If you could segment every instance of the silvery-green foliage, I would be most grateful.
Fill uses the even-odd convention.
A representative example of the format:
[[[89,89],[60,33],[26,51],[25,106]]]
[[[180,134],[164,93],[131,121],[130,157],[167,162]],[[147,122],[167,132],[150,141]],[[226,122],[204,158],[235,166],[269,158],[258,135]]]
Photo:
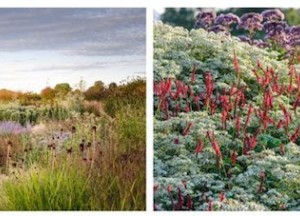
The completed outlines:
[[[222,88],[229,88],[237,76],[233,72],[232,60],[235,52],[239,60],[242,76],[242,85],[246,85],[248,80],[254,79],[254,75],[252,71],[256,66],[258,59],[263,66],[275,67],[281,81],[286,81],[288,60],[279,60],[279,53],[268,49],[262,49],[245,43],[241,43],[238,38],[233,37],[220,33],[208,32],[203,29],[191,30],[189,33],[186,29],[179,27],[173,27],[157,22],[154,26],[154,80],[158,81],[164,78],[172,78],[179,77],[182,81],[187,82],[190,80],[190,76],[193,66],[196,65],[197,69],[195,87],[202,83],[203,72],[210,71],[215,79],[218,80],[217,87]]]
[[[299,141],[290,142],[283,128],[278,129],[273,125],[257,136],[257,145],[246,154],[242,154],[245,134],[236,135],[234,130],[235,124],[235,119],[227,119],[227,129],[223,129],[220,111],[211,116],[206,109],[196,112],[192,111],[187,113],[179,112],[177,117],[173,116],[164,121],[159,118],[154,118],[154,170],[155,184],[158,188],[154,194],[156,210],[174,210],[171,200],[176,204],[178,200],[178,189],[186,197],[191,196],[195,210],[207,210],[211,207],[214,210],[243,211],[256,210],[300,210],[300,152]],[[229,89],[237,77],[234,71],[232,61],[234,52],[239,60],[241,71],[241,85],[247,86],[250,95],[249,100],[255,109],[260,109],[263,103],[263,95],[258,85],[253,85],[255,78],[252,71],[256,66],[258,60],[264,68],[268,66],[275,69],[281,83],[288,83],[288,61],[279,59],[279,55],[276,51],[258,48],[245,43],[241,43],[237,38],[228,36],[222,33],[217,34],[200,29],[189,32],[183,28],[170,26],[159,23],[154,26],[154,78],[156,82],[166,78],[172,78],[180,80],[189,85],[197,92],[204,92],[203,71],[211,71],[216,89]],[[291,98],[284,94],[274,98],[273,104],[274,108],[269,111],[269,116],[277,122],[284,117],[280,104],[285,104],[290,111]],[[222,153],[222,160],[218,162],[215,151],[206,136],[207,131],[213,131]],[[292,120],[288,129],[292,133],[299,125],[300,108],[290,113]],[[253,114],[248,126],[248,133],[252,133],[260,126],[260,118]],[[242,126],[245,124],[249,103],[244,108],[239,110],[241,118],[240,122]],[[231,155],[234,148],[238,153],[235,167],[231,163]],[[195,83],[191,84],[191,71],[196,64],[196,78]],[[203,150],[196,155],[195,150],[200,139],[203,143]],[[184,128],[191,123],[191,127],[187,134],[182,133]],[[184,98],[180,100],[181,110],[187,104]],[[219,195],[225,192],[225,200],[221,201]],[[285,149],[283,153],[280,148],[283,142]],[[154,102],[156,107],[159,99],[155,98]],[[172,190],[169,194],[168,190],[169,186]],[[263,172],[265,177],[260,177]],[[300,65],[296,65],[297,71]]]

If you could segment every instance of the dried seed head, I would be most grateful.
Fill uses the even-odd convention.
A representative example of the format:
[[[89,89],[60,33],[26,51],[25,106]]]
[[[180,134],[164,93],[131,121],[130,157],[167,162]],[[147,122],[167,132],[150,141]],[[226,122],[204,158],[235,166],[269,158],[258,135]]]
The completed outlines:
[[[92,144],[90,143],[92,142],[88,142],[87,147],[90,148]]]
[[[29,150],[25,149],[24,152],[27,153],[28,151]]]
[[[74,126],[72,126],[72,132],[73,134],[76,133],[76,127]]]
[[[92,129],[93,132],[96,132],[96,126],[93,126]]]
[[[83,152],[84,150],[84,143],[81,143],[79,146],[80,151]]]
[[[10,141],[8,141],[7,145],[10,146],[12,146],[12,142]]]
[[[73,148],[72,147],[68,149],[67,148],[67,153],[70,154],[72,154]]]

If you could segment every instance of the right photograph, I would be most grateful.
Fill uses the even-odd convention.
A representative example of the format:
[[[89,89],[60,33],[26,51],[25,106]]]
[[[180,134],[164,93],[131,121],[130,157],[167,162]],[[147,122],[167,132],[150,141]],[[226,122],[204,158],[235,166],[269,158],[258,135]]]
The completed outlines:
[[[154,211],[300,211],[300,9],[296,8],[156,8],[154,12],[154,84],[153,89],[154,141]]]

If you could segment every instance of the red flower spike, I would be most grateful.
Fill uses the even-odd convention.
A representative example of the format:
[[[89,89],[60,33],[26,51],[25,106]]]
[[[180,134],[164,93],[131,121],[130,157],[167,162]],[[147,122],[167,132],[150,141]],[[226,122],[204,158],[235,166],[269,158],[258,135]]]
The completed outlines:
[[[233,62],[234,68],[234,69],[236,72],[239,77],[240,75],[240,67],[239,62],[235,53],[234,54]]]
[[[270,90],[269,89],[265,91],[263,98],[263,106],[265,109],[266,110],[271,110],[273,107],[273,97]]]
[[[225,200],[225,193],[223,192],[222,191],[219,195],[220,202],[226,201]]]
[[[235,166],[238,154],[237,156],[237,153],[235,149],[232,153],[231,158],[231,162],[232,166]]]
[[[207,136],[209,140],[210,141],[213,148],[219,160],[222,159],[222,154],[219,146],[215,139],[214,133],[210,131],[207,131]]]
[[[177,206],[177,210],[182,210],[183,208],[184,201],[184,197],[183,196],[180,188],[178,186],[178,199]]]
[[[200,100],[200,96],[196,95],[195,95],[193,99],[194,104],[196,104],[197,110],[198,111],[200,111],[200,104],[199,106]]]
[[[198,154],[202,152],[204,144],[201,140],[198,140],[198,143],[195,150],[196,158],[198,155]]]
[[[189,105],[186,105],[184,109],[184,112],[189,113],[187,112],[191,112],[190,111]]]
[[[212,210],[213,205],[213,201],[211,200],[209,200],[208,203],[208,211],[212,211],[213,209]]]
[[[189,210],[193,210],[194,209],[193,204],[193,203],[192,199],[190,195],[188,195],[188,201],[187,206]]]
[[[293,65],[290,69],[289,73],[288,74],[290,78],[290,80],[288,88],[288,92],[291,93],[293,90],[292,81],[293,83],[293,76],[294,78],[296,71],[296,69]]]
[[[206,72],[204,76],[204,81],[206,88],[206,106],[208,107],[210,103],[210,99],[212,95],[214,87],[213,80],[212,76],[210,72]]]
[[[196,79],[196,64],[194,64],[191,76],[191,82],[194,83],[195,83]]]
[[[182,135],[185,136],[188,134],[193,124],[192,122],[189,122],[184,130],[183,129]]]
[[[238,137],[240,130],[240,116],[238,116],[236,117],[235,128],[235,132],[237,135]]]
[[[265,171],[261,171],[259,175],[260,175],[260,183],[258,191],[258,193],[262,193],[263,191],[263,185],[265,181],[266,175]]]
[[[248,108],[247,116],[244,127],[244,130],[246,130],[246,128],[248,125],[250,121],[252,113],[253,113],[254,109],[251,103]]]
[[[294,133],[294,135],[293,133],[290,137],[290,141],[294,143],[295,143],[295,142],[298,138],[300,134],[300,126],[298,126]]]
[[[256,135],[254,136],[252,136],[249,141],[249,145],[251,151],[252,150],[256,147],[257,144]]]
[[[300,94],[298,94],[294,103],[293,104],[293,109],[295,112],[297,108],[300,104]]]
[[[284,155],[285,153],[285,145],[284,144],[280,144],[280,151],[281,155]]]

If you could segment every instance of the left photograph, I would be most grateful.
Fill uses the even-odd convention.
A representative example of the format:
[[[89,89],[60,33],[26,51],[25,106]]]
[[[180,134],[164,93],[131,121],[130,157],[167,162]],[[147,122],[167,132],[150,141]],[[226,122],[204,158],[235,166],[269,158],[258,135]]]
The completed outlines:
[[[5,211],[35,211],[67,210],[120,211],[136,210],[145,211],[146,205],[146,83],[146,8],[140,8],[0,8],[0,15],[0,186],[0,210]]]

